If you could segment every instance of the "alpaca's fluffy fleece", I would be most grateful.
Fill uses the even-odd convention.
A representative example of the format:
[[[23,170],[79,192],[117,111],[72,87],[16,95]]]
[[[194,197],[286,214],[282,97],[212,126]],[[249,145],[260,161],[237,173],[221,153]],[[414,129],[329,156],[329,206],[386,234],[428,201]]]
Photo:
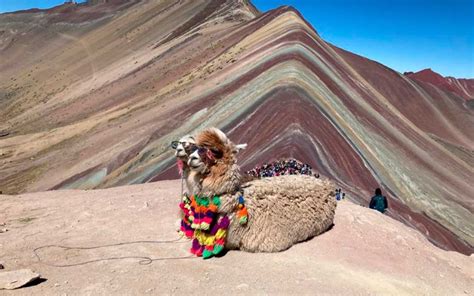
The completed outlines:
[[[297,243],[308,239],[320,234],[328,229],[333,223],[336,205],[333,193],[336,187],[329,181],[303,175],[291,175],[260,179],[244,184],[244,197],[249,217],[247,225],[240,225],[238,219],[234,218],[238,194],[222,196],[220,211],[229,215],[232,221],[228,232],[226,244],[227,249],[238,249],[250,252],[276,252],[285,250]]]

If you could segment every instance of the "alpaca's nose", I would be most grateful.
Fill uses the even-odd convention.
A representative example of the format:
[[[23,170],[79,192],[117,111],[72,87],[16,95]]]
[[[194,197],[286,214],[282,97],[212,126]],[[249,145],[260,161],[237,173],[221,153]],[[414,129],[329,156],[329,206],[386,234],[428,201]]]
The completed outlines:
[[[192,154],[191,154],[189,158],[190,161],[197,160],[198,158],[196,155]]]

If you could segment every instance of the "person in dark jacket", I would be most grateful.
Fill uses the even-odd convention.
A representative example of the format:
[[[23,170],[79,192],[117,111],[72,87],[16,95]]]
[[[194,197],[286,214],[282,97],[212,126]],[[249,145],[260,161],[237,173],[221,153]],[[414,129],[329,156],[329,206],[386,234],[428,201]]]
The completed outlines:
[[[384,213],[388,206],[388,203],[386,197],[382,195],[381,189],[379,188],[378,187],[375,191],[375,194],[371,199],[369,206],[369,208],[374,209],[382,213]]]

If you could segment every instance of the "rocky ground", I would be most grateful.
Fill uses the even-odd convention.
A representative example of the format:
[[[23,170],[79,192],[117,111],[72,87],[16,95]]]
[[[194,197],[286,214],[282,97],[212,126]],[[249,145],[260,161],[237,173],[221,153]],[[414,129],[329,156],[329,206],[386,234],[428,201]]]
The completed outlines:
[[[190,257],[188,251],[190,243],[183,239],[178,241],[175,229],[180,182],[176,180],[90,191],[70,190],[33,193],[13,196],[1,194],[0,230],[0,263],[5,266],[4,272],[27,268],[40,273],[42,279],[31,286],[11,291],[0,291],[1,295],[47,295],[158,294],[265,294],[404,295],[472,295],[474,291],[474,257],[442,250],[434,246],[416,231],[386,216],[346,201],[340,202],[337,209],[334,227],[323,235],[297,245],[284,252],[272,254],[254,254],[236,251],[231,251],[221,258],[206,260]],[[87,249],[64,249],[59,246],[82,247]],[[51,265],[72,265],[67,267],[56,267]]]

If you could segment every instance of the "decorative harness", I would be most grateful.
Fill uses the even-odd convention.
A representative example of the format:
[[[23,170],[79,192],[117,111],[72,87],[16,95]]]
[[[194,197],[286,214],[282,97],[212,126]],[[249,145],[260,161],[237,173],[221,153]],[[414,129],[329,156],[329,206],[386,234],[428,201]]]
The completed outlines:
[[[216,195],[212,197],[204,197],[193,195],[189,198],[184,195],[183,200],[179,205],[184,214],[181,223],[181,232],[187,237],[193,240],[190,252],[198,256],[201,256],[206,259],[219,254],[224,250],[225,242],[230,221],[228,215],[219,216],[218,211],[221,202],[220,197]],[[245,225],[248,220],[248,213],[244,201],[242,191],[238,198],[238,209],[236,215],[240,224]]]
[[[221,253],[224,249],[228,229],[230,222],[228,215],[221,216],[217,213],[221,202],[220,197],[216,195],[210,197],[193,195],[189,197],[184,193],[184,180],[183,169],[184,165],[182,160],[178,159],[177,164],[181,177],[181,192],[182,200],[179,205],[183,213],[183,217],[181,221],[180,233],[193,240],[190,252],[205,259],[210,258]],[[239,192],[236,216],[241,225],[245,225],[248,221],[248,213],[244,198],[243,191],[240,187],[237,192]],[[199,148],[198,152],[206,164],[217,161],[211,149],[205,148]]]

